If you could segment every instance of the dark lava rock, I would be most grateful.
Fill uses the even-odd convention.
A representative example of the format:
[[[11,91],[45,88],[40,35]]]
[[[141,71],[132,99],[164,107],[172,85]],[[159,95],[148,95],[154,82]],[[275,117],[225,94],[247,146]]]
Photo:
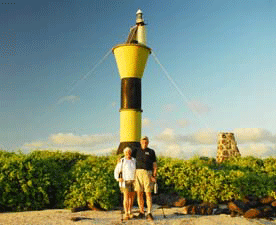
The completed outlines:
[[[243,209],[239,207],[236,203],[236,201],[233,201],[228,203],[228,208],[231,212],[231,217],[233,214],[232,212],[236,213],[235,214],[235,216],[237,212],[239,215],[243,215],[244,213]],[[240,203],[239,205],[241,205]]]
[[[276,207],[276,201],[273,201],[271,204],[272,207]]]
[[[162,193],[158,195],[154,195],[152,198],[153,204],[156,204],[169,207],[182,207],[186,205],[187,201],[186,199],[180,196],[176,193],[170,194],[164,194]]]
[[[223,209],[217,209],[214,211],[214,215],[225,214],[229,215],[231,213],[229,209],[225,208]]]
[[[270,196],[265,196],[267,197],[264,197],[259,200],[261,204],[271,204],[275,199],[274,198]]]
[[[250,209],[244,213],[244,217],[247,218],[255,218],[260,217],[261,213],[262,212],[258,209]]]
[[[185,198],[181,197],[180,198],[172,203],[172,206],[177,207],[181,207],[185,206],[186,202],[187,202]]]

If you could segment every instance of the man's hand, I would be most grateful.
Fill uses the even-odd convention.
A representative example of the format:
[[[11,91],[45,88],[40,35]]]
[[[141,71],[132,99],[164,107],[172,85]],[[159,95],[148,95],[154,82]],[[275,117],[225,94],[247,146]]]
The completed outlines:
[[[123,182],[123,178],[119,178],[119,182]]]
[[[151,181],[155,183],[156,181],[156,177],[151,176]]]

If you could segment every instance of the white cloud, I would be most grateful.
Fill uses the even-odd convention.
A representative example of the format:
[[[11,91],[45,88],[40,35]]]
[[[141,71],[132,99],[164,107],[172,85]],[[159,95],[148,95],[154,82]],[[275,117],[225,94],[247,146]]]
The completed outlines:
[[[210,129],[202,129],[187,135],[178,135],[174,129],[168,127],[150,140],[150,147],[156,150],[157,156],[161,155],[178,158],[185,158],[187,159],[195,155],[212,157],[216,157],[217,151],[217,136],[218,132]],[[77,135],[70,133],[57,133],[49,136],[48,141],[43,141],[39,140],[24,144],[21,149],[28,151],[33,149],[70,151],[79,152],[86,154],[92,154],[103,155],[108,154],[118,147],[119,143],[119,136],[111,134]],[[244,156],[250,155],[258,157],[276,156],[276,150],[275,137],[271,133],[264,129],[256,128],[241,128],[233,130],[234,132],[241,155]],[[145,118],[144,122],[149,124],[152,122],[147,118]]]
[[[166,144],[159,143],[159,144],[154,146],[159,150],[156,152],[158,156],[162,156],[175,158],[184,159],[188,159],[194,156],[195,155],[211,157],[215,157],[217,152],[216,151],[216,146],[214,145],[204,145],[190,144],[174,143]]]
[[[99,155],[107,155],[113,152],[114,150],[114,148],[106,148],[104,149],[100,149],[91,151],[92,154]]]
[[[151,127],[152,125],[152,123],[150,119],[148,118],[143,118],[142,121],[142,127]]]
[[[25,143],[21,148],[23,151],[28,152],[34,150],[57,150],[62,151],[79,152],[85,154],[100,154],[98,155],[108,154],[112,149],[116,149],[119,144],[119,139],[118,135],[110,134],[109,133],[105,134],[83,135],[77,135],[70,133],[56,133],[58,134],[53,134],[49,136],[47,141],[34,141],[30,143]]]
[[[94,146],[100,144],[107,144],[115,141],[115,136],[111,134],[105,134],[99,135],[101,134],[91,135],[85,135],[81,136],[75,135],[71,133],[57,133],[59,134],[54,134],[49,137],[49,139],[52,143],[57,145],[72,146]]]
[[[181,156],[183,156],[181,149],[181,146],[177,144],[172,144],[167,146],[166,145],[165,150],[164,149],[161,153],[162,156],[176,158],[181,158]]]
[[[59,99],[57,104],[59,105],[60,104],[65,103],[63,102],[75,103],[79,101],[81,99],[79,98],[81,97],[72,95],[70,96],[65,96]]]
[[[238,146],[239,150],[241,154],[241,156],[246,156],[263,157],[261,158],[272,156],[276,156],[276,146],[274,145],[270,145],[262,143],[253,143],[251,144],[245,144]]]
[[[40,141],[35,141],[30,143],[26,143],[22,146],[29,148],[33,148],[38,149],[48,144],[46,143],[48,142]]]
[[[163,132],[156,136],[155,135],[155,139],[156,139],[163,142],[168,142],[175,141],[176,136],[173,129],[169,128],[165,128]]]
[[[202,156],[210,157],[214,157],[212,158],[216,157],[217,151],[217,149],[215,145],[211,146],[202,146],[199,152],[197,153],[200,154]]]
[[[217,151],[217,138],[219,132],[209,129],[202,129],[198,131],[188,135],[182,135],[176,134],[174,129],[170,128],[165,128],[161,133],[154,137],[154,146],[157,150],[157,154],[170,157],[181,158],[190,158],[195,155],[211,157],[216,157]],[[235,129],[233,132],[236,138],[238,147],[242,156],[248,156],[263,157],[276,156],[275,134],[274,137],[271,133],[264,129],[254,128],[247,128],[239,129]]]
[[[271,133],[268,131],[264,129],[260,128],[238,128],[234,129],[234,134],[236,138],[239,143],[254,142],[273,141],[273,137]]]
[[[156,136],[155,137],[156,140],[169,143],[173,142],[182,143],[202,144],[215,144],[217,141],[217,132],[214,131],[210,129],[202,129],[198,131],[193,134],[187,135],[176,135],[174,129],[170,128],[165,128],[164,131]]]
[[[215,144],[217,141],[217,132],[214,131],[210,129],[202,129],[192,135],[192,139],[195,143],[206,144]]]
[[[196,111],[198,114],[202,114],[206,113],[210,111],[210,109],[208,105],[203,103],[199,101],[194,101],[196,100],[188,102],[188,106],[192,111]]]
[[[177,121],[177,125],[182,128],[183,128],[187,127],[190,123],[188,120],[184,119],[181,119]]]

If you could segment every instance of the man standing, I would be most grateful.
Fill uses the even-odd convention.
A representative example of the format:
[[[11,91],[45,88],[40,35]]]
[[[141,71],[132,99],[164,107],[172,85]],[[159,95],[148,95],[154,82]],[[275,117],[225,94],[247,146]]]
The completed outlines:
[[[138,202],[140,213],[136,218],[145,218],[144,205],[144,192],[146,193],[146,197],[147,209],[148,213],[146,218],[153,221],[152,210],[152,199],[151,192],[153,188],[153,185],[156,181],[157,169],[157,165],[155,151],[152,149],[148,148],[149,140],[147,136],[145,136],[140,140],[141,148],[135,149],[132,153],[132,157],[136,158],[136,169],[135,190],[137,193]]]

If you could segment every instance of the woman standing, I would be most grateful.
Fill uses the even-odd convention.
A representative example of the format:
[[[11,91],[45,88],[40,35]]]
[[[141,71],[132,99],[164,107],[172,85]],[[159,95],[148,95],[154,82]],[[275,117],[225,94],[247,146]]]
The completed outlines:
[[[124,194],[124,203],[125,219],[127,220],[133,217],[132,210],[133,203],[134,199],[134,194],[135,194],[134,190],[135,176],[136,165],[136,161],[135,159],[131,157],[132,150],[128,147],[127,146],[124,150],[124,158],[122,158],[116,166],[114,173],[114,176],[116,180],[120,182],[120,188],[121,190]]]

